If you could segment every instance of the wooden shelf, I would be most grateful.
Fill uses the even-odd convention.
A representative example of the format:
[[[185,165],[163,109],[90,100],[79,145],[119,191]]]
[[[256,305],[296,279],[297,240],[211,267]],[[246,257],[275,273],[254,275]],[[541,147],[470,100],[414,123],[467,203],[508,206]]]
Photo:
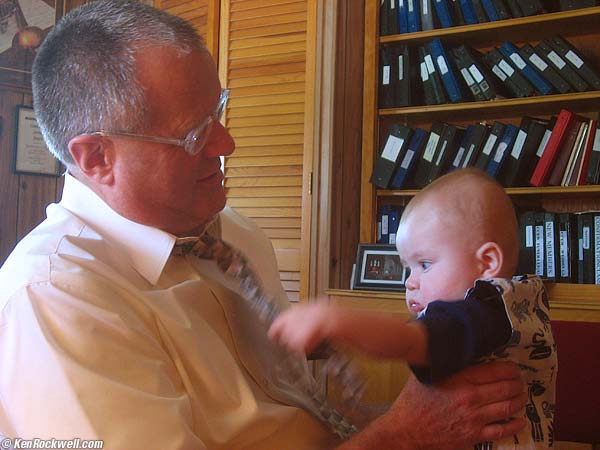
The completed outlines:
[[[517,18],[479,24],[452,27],[395,35],[379,37],[379,43],[396,43],[419,44],[429,41],[435,38],[443,38],[448,41],[452,41],[481,48],[490,46],[503,41],[508,37],[515,42],[535,40],[540,40],[540,28],[548,25],[550,34],[562,34],[567,36],[575,34],[595,33],[600,19],[600,6],[582,9]]]
[[[590,91],[588,92],[550,95],[521,98],[500,99],[481,102],[464,102],[452,104],[421,106],[415,106],[399,108],[379,109],[378,113],[380,117],[392,116],[397,117],[401,120],[413,123],[430,122],[440,120],[446,122],[450,116],[454,122],[466,120],[487,119],[514,117],[520,117],[531,114],[537,114],[550,115],[559,113],[561,109],[574,109],[579,112],[600,111],[600,91]]]
[[[507,188],[506,193],[512,196],[533,196],[538,197],[542,195],[549,195],[555,198],[576,196],[580,197],[591,196],[598,196],[600,193],[600,185],[562,187],[558,186],[534,187],[523,187]],[[420,191],[416,189],[408,189],[406,190],[377,190],[375,194],[379,197],[412,197]]]

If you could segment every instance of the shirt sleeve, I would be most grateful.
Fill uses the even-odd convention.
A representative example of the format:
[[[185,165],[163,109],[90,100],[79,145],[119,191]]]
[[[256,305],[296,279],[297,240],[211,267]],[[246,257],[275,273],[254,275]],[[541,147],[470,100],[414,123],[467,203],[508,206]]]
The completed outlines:
[[[435,383],[455,373],[472,364],[483,356],[493,352],[508,341],[513,331],[500,293],[490,282],[478,280],[473,288],[468,291],[464,301],[436,301],[429,304],[423,314],[416,318],[427,328],[429,366],[412,366],[411,370],[422,383]]]

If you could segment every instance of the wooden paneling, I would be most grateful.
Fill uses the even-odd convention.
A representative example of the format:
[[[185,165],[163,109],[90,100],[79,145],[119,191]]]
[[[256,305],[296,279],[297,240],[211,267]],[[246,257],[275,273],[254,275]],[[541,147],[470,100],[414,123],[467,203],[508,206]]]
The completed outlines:
[[[305,180],[310,167],[306,163],[307,104],[310,61],[309,34],[312,2],[308,0],[222,0],[221,5],[220,73],[222,84],[231,89],[231,97],[226,114],[225,123],[236,142],[236,151],[225,159],[225,186],[229,205],[257,222],[271,240],[275,249],[283,284],[291,300],[298,300],[302,285],[303,231],[306,227]]]

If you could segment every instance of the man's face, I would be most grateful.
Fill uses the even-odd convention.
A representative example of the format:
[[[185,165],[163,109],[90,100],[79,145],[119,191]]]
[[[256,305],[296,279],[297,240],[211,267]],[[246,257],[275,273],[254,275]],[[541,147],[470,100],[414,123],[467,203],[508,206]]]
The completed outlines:
[[[119,191],[118,205],[127,205],[125,215],[137,221],[166,230],[174,234],[181,234],[192,230],[220,211],[225,205],[225,196],[222,184],[223,175],[219,156],[230,155],[234,149],[234,142],[227,130],[218,123],[214,123],[204,149],[197,155],[190,155],[182,147],[124,139],[115,139],[118,156],[115,168],[115,177]],[[137,57],[138,78],[146,90],[149,122],[142,134],[183,139],[189,132],[213,113],[217,107],[221,89],[214,63],[209,53],[194,51],[187,55],[180,55],[174,48],[159,47],[142,50]]]
[[[446,222],[441,220],[440,211],[428,208],[420,208],[412,211],[407,219],[401,223],[397,233],[396,245],[403,263],[410,271],[410,275],[406,281],[406,301],[410,312],[416,315],[420,312],[431,302],[437,300],[458,300],[463,299],[465,293],[479,276],[476,256],[474,248],[468,243],[468,226],[460,233]]]

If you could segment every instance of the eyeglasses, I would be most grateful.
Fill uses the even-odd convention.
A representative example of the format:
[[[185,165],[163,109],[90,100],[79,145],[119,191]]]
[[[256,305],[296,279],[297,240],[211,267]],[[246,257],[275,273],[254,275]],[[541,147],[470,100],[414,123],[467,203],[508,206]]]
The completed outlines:
[[[184,139],[180,139],[143,135],[125,132],[112,132],[101,130],[96,132],[88,133],[88,135],[103,136],[107,137],[111,136],[128,138],[145,141],[174,145],[182,147],[191,155],[197,155],[203,150],[208,140],[214,123],[220,121],[225,110],[229,97],[230,89],[222,89],[218,103],[214,112],[204,120],[196,127],[191,130]]]

